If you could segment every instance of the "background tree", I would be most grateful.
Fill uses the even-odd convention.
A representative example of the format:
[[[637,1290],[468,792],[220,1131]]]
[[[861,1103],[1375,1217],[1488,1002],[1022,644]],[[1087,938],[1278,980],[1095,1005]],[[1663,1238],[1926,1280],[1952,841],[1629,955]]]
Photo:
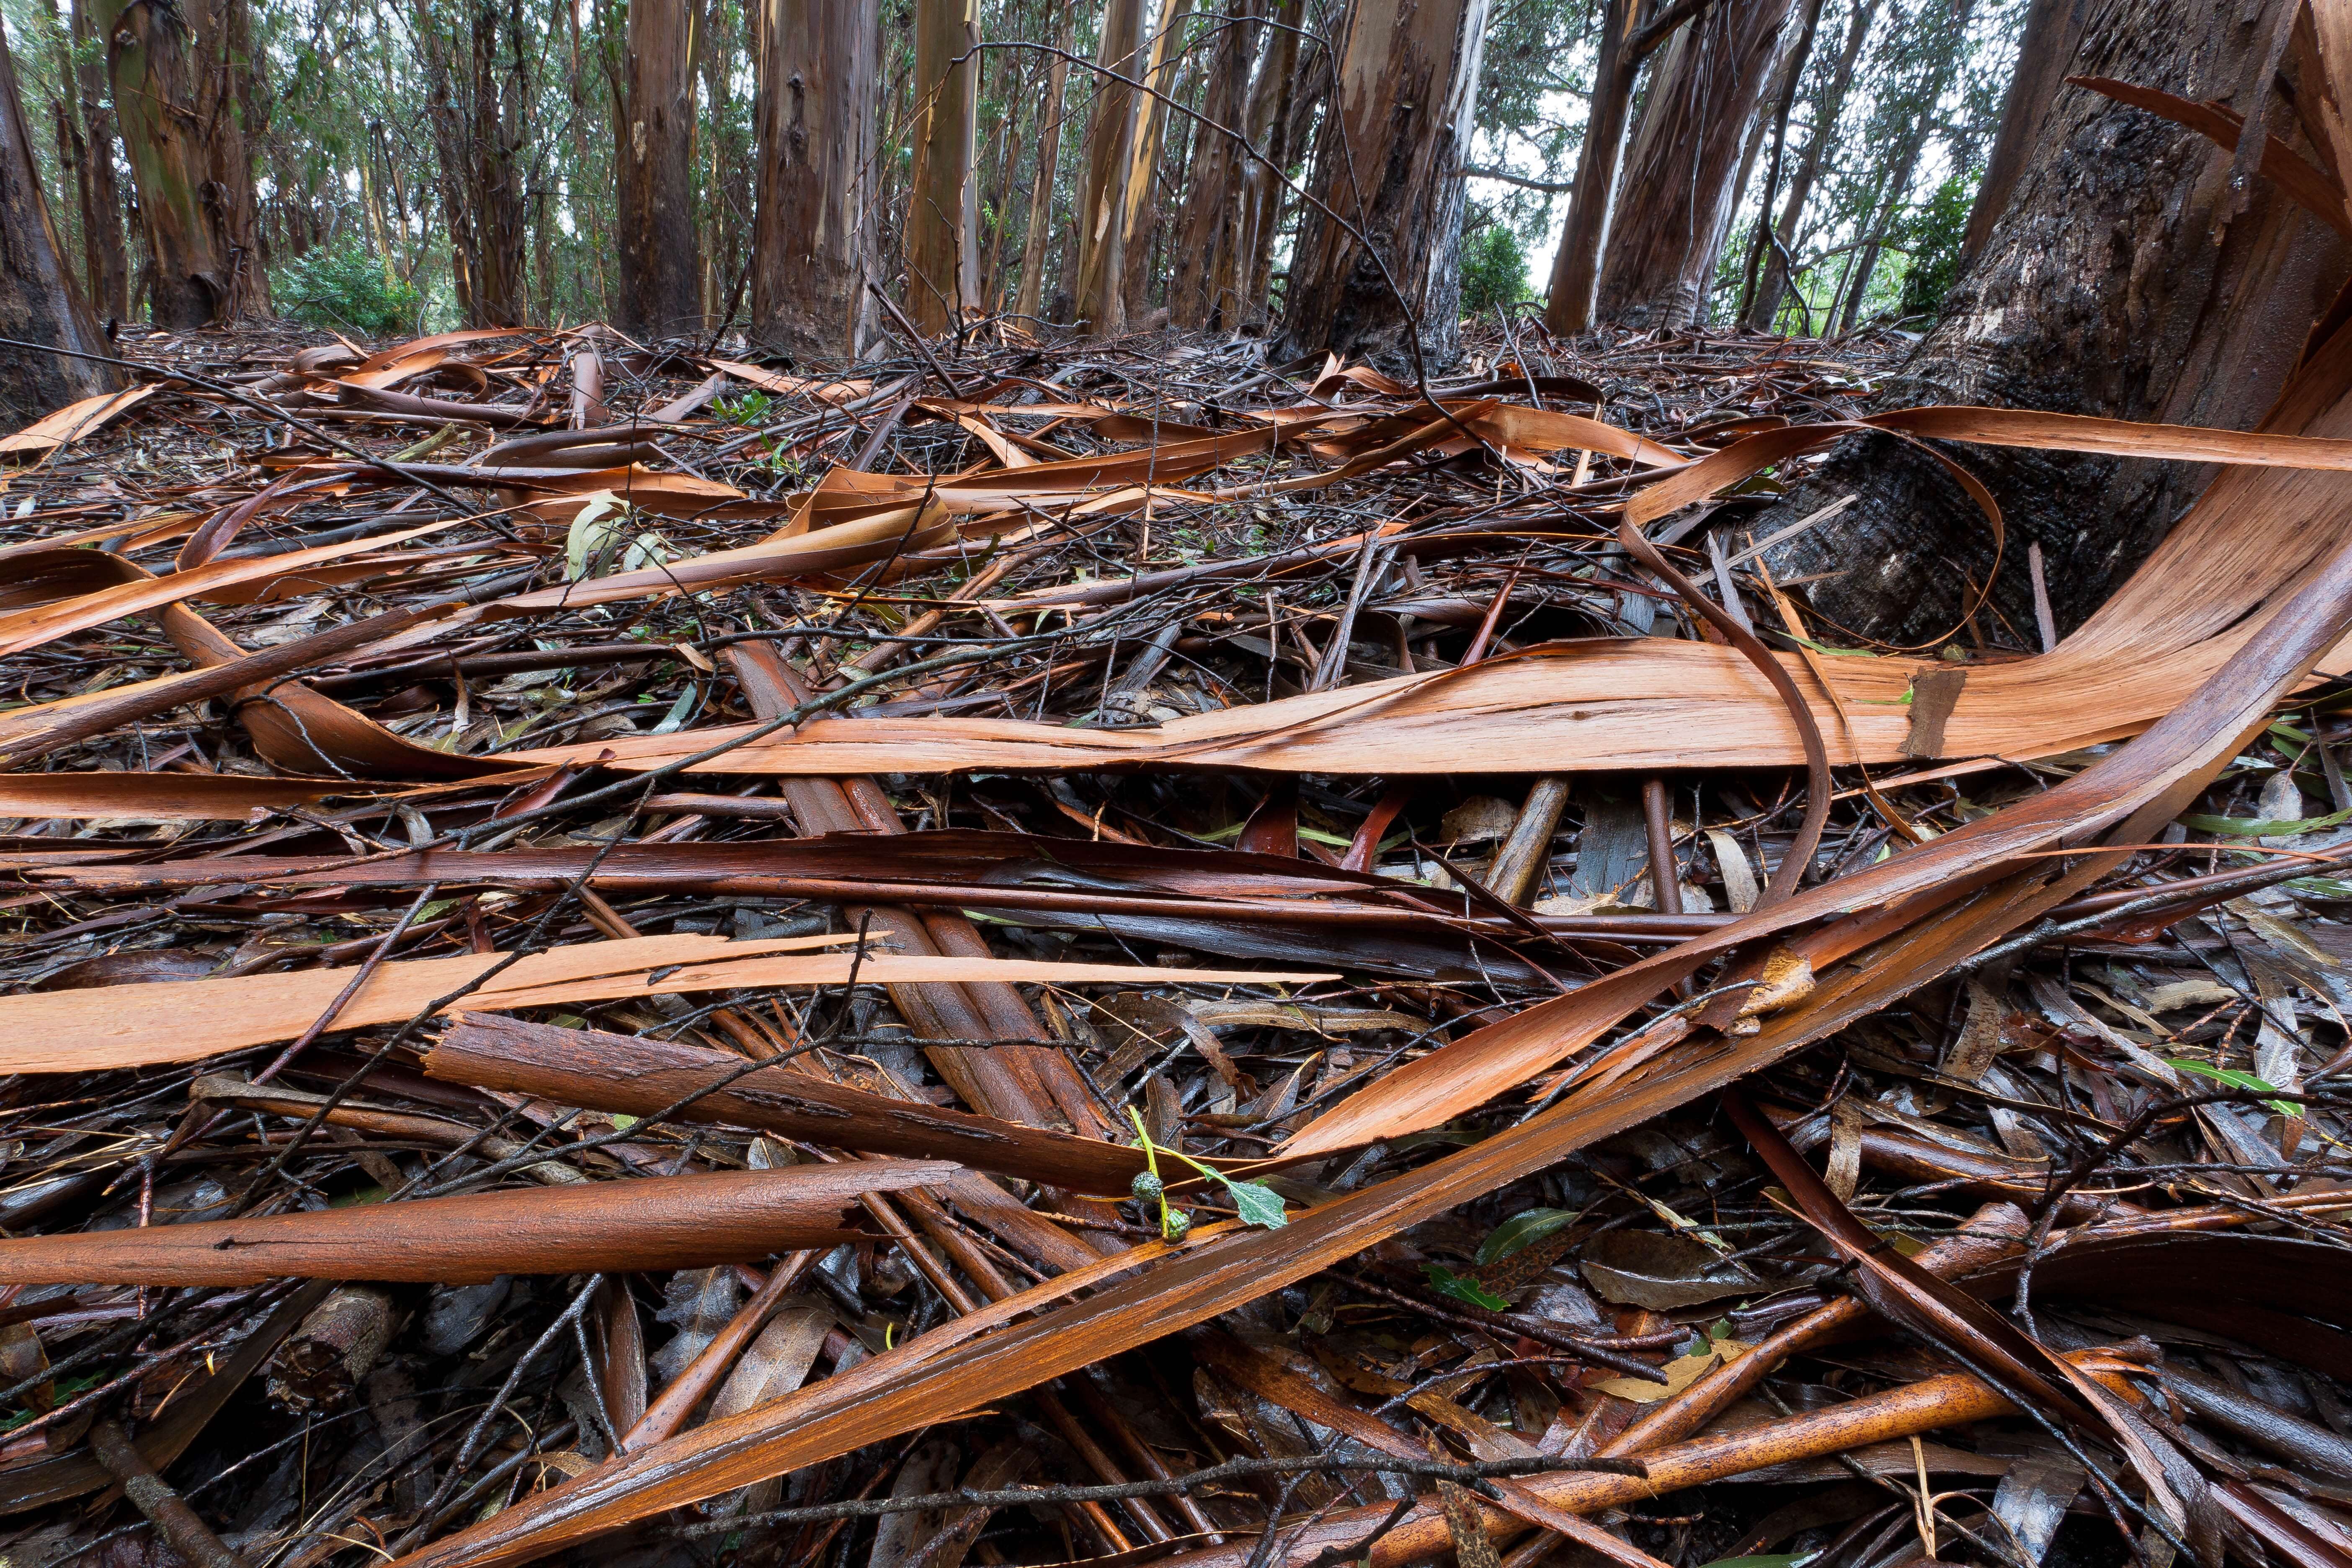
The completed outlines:
[[[90,353],[106,353],[106,346],[63,258],[42,186],[13,64],[5,39],[0,39],[0,337]],[[78,399],[113,389],[120,382],[110,367],[35,350],[0,348],[0,405],[13,418],[27,421]]]
[[[702,323],[699,247],[693,219],[694,68],[698,16],[689,0],[627,0],[625,46],[620,68],[612,72],[618,177],[618,221],[615,233],[619,282],[614,325],[641,340],[698,330]]]
[[[878,85],[878,7],[875,0],[762,0],[757,42],[759,153],[751,317],[754,337],[785,353],[831,359],[852,358],[862,345],[870,308],[864,270],[874,244],[873,166]]]
[[[1126,185],[1136,143],[1138,91],[1127,83],[1144,75],[1143,0],[1107,0],[1096,61],[1102,71],[1084,143],[1084,182],[1076,213],[1079,227],[1075,297],[1076,318],[1097,334],[1115,334],[1125,328]]]
[[[1464,161],[1471,132],[1485,33],[1486,0],[1358,0],[1350,11],[1338,68],[1339,87],[1318,142],[1312,191],[1340,222],[1309,207],[1294,252],[1284,352],[1286,357],[1327,351],[1410,372],[1421,363],[1448,363],[1455,354]]]
[[[906,224],[907,312],[920,330],[933,334],[960,326],[962,310],[979,304],[977,197],[973,167],[980,33],[979,0],[915,0],[915,141]]]

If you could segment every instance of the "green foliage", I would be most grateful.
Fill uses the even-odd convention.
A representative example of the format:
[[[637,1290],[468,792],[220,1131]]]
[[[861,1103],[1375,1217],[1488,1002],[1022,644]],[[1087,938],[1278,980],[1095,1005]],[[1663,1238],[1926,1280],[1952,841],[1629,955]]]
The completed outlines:
[[[383,262],[361,246],[348,243],[331,247],[319,247],[278,269],[271,280],[272,296],[282,311],[300,321],[374,337],[390,337],[417,331],[424,301],[415,287],[388,279]]]
[[[1508,1309],[1509,1301],[1489,1291],[1473,1279],[1456,1275],[1439,1264],[1423,1264],[1423,1271],[1433,1289],[1442,1295],[1489,1311],[1503,1311]]]
[[[1936,315],[1958,277],[1961,247],[1978,181],[1973,174],[1956,174],[1945,180],[1924,204],[1899,225],[1895,243],[1909,253],[1909,264],[1904,275],[1895,316],[1905,320]]]
[[[1483,312],[1526,298],[1529,292],[1527,254],[1517,233],[1507,225],[1491,224],[1464,240],[1461,268],[1462,306],[1465,314]]]
[[[1581,1211],[1535,1208],[1513,1216],[1487,1236],[1478,1249],[1475,1261],[1482,1268],[1508,1257],[1575,1222]]]

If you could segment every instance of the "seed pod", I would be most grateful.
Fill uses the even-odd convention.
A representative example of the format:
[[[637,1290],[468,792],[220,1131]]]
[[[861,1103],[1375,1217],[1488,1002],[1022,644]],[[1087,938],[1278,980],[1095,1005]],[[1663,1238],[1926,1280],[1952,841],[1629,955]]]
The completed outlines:
[[[1160,1200],[1164,1193],[1164,1183],[1158,1174],[1146,1171],[1136,1175],[1131,1184],[1131,1193],[1137,1202],[1150,1205]]]
[[[1192,1224],[1191,1216],[1183,1210],[1171,1209],[1164,1216],[1162,1222],[1162,1238],[1170,1244],[1181,1242],[1189,1233]]]

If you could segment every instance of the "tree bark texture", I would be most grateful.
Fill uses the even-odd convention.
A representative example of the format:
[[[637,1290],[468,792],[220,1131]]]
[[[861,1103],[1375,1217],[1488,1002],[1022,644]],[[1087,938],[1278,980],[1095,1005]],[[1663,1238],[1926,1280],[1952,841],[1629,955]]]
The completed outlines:
[[[1138,94],[1137,124],[1124,188],[1125,212],[1121,224],[1126,249],[1121,269],[1125,316],[1131,321],[1149,314],[1148,288],[1152,277],[1151,247],[1159,219],[1158,183],[1171,118],[1160,95],[1172,95],[1193,0],[1164,0],[1149,44],[1150,67],[1144,80],[1151,91]]]
[[[959,327],[964,309],[979,306],[977,195],[973,166],[976,123],[979,29],[978,0],[916,0],[915,153],[905,237],[908,314],[920,331],[933,335]]]
[[[1405,374],[1449,364],[1458,355],[1458,246],[1463,198],[1462,163],[1468,150],[1486,26],[1486,0],[1360,0],[1351,8],[1339,54],[1337,91],[1324,119],[1311,189],[1340,223],[1308,206],[1293,253],[1283,356],[1288,358],[1327,351]]]
[[[257,211],[248,134],[254,134],[250,34],[244,0],[188,0],[168,8],[142,0],[94,0],[90,16],[104,38],[111,94],[134,183],[152,267],[151,311],[156,325],[180,331],[268,310],[268,297],[257,244]]]
[[[1072,42],[1074,0],[1064,0],[1058,13],[1053,46],[1059,52],[1050,57],[1045,81],[1045,96],[1040,110],[1040,141],[1014,313],[1027,321],[1035,322],[1041,308],[1045,256],[1052,232],[1055,193],[1063,126],[1067,63],[1064,57]]]
[[[1604,0],[1600,9],[1601,33],[1589,112],[1560,245],[1554,258],[1545,319],[1546,328],[1557,336],[1573,336],[1591,330],[1601,256],[1609,234],[1614,194],[1628,125],[1638,60],[1628,45],[1640,11],[1640,0]]]
[[[1768,134],[1770,144],[1764,190],[1760,198],[1743,270],[1739,318],[1746,321],[1757,291],[1759,266],[1770,247],[1775,206],[1782,186],[1789,121],[1814,47],[1823,0],[1797,0],[1799,14],[1790,42],[1776,68],[1764,111],[1757,117],[1743,160],[1738,188],[1744,194],[1750,165],[1759,144]]]
[[[620,285],[615,324],[632,336],[649,339],[700,330],[702,323],[697,236],[693,217],[692,159],[695,127],[694,33],[698,18],[689,0],[629,0],[622,89],[616,105],[614,159],[618,173],[617,267]]]
[[[83,239],[84,298],[100,317],[120,321],[129,316],[129,273],[121,195],[114,163],[119,139],[106,79],[103,44],[96,33],[88,0],[75,0],[70,16],[72,73],[68,89],[77,96],[76,119],[82,136],[82,157],[77,171],[77,191]]]
[[[451,247],[453,287],[462,313],[471,327],[525,325],[527,214],[520,154],[524,140],[526,106],[530,101],[529,63],[519,0],[508,0],[503,14],[496,0],[475,0],[465,11],[462,33],[444,25],[433,0],[419,0],[415,13],[426,82],[428,118],[433,129],[442,208]]]
[[[2352,273],[2352,247],[2259,178],[2247,185],[2242,211],[2232,198],[2230,154],[2189,131],[2062,81],[2075,73],[2147,83],[2249,113],[2264,107],[2266,56],[2293,0],[2216,8],[2199,0],[2078,0],[2081,23],[2071,55],[2032,79],[2058,80],[2047,105],[2011,105],[2002,132],[2036,134],[2032,148],[1998,147],[1991,163],[2014,163],[2012,197],[1948,297],[1941,318],[1874,400],[1878,407],[1971,403],[2243,430],[2263,417],[2310,329]],[[1776,576],[1842,573],[1808,588],[1816,610],[1848,631],[1903,644],[1945,634],[1994,563],[1987,527],[1958,488],[1924,457],[1875,441],[1851,444],[1753,527],[1758,537],[1849,492],[1859,503],[1767,557]],[[2033,643],[2027,546],[2040,543],[2061,629],[2079,624],[2158,542],[2211,472],[2200,467],[2067,454],[1962,447],[1957,454],[2000,500],[2009,530],[1993,602],[2023,647]],[[2314,149],[2288,97],[2273,94],[2267,107],[2270,130],[2310,156]],[[2303,80],[2299,51],[2288,51],[2283,75]]]
[[[1318,96],[1304,89],[1303,73],[1322,64],[1323,51],[1318,47],[1309,63],[1302,64],[1299,30],[1305,16],[1304,0],[1276,0],[1274,30],[1252,89],[1247,134],[1264,158],[1248,160],[1243,176],[1241,238],[1233,251],[1233,270],[1218,284],[1218,292],[1239,320],[1262,320],[1270,300],[1272,256],[1287,188],[1280,175],[1294,164],[1296,145],[1304,140],[1303,132],[1294,136],[1300,100]]]
[[[78,290],[61,252],[41,184],[13,66],[4,37],[0,37],[0,336],[84,353],[105,353],[108,348]],[[68,403],[113,389],[121,384],[111,367],[39,351],[0,350],[0,410],[14,426],[26,423]]]
[[[1209,79],[1202,110],[1208,122],[1193,126],[1194,147],[1169,290],[1170,321],[1180,328],[1208,326],[1219,305],[1216,290],[1221,273],[1230,276],[1232,268],[1223,258],[1237,238],[1239,207],[1235,198],[1246,156],[1225,132],[1242,131],[1256,37],[1255,0],[1228,0],[1213,49]]]
[[[1620,208],[1602,265],[1596,308],[1601,319],[1632,328],[1681,328],[1692,322],[1705,300],[1737,195],[1733,180],[1743,142],[1771,68],[1790,7],[1788,0],[1713,5],[1669,47],[1657,68],[1621,180]]]
[[[872,184],[879,77],[877,0],[763,0],[758,43],[758,183],[754,240],[752,317],[754,337],[782,353],[821,360],[848,360],[862,348],[871,298],[864,286],[873,243],[875,204]]]
[[[1124,82],[1097,72],[1094,106],[1085,140],[1085,162],[1077,216],[1079,225],[1074,310],[1093,334],[1112,335],[1125,329],[1125,259],[1126,183],[1136,143],[1138,91]],[[1144,0],[1107,0],[1097,58],[1102,70],[1131,80],[1141,79],[1149,58],[1143,52]]]

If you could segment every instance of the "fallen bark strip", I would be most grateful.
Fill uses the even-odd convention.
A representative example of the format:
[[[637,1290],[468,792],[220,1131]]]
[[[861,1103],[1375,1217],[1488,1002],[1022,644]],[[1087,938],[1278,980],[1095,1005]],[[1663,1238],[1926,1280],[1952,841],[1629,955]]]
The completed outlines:
[[[282,1277],[463,1284],[514,1274],[667,1270],[755,1261],[774,1252],[835,1245],[856,1236],[842,1225],[847,1209],[864,1194],[945,1183],[958,1169],[947,1162],[864,1161],[838,1165],[650,1178],[538,1190],[504,1191],[301,1213],[0,1241],[0,1284],[247,1285]]]
[[[1124,1194],[1146,1164],[1139,1149],[874,1094],[777,1065],[744,1075],[742,1060],[721,1052],[598,1031],[580,1030],[464,1014],[423,1059],[430,1078],[610,1111],[648,1116],[731,1076],[730,1087],[700,1096],[682,1115],[695,1121],[724,1122],[860,1152],[956,1160],[969,1167],[1090,1194]]]

